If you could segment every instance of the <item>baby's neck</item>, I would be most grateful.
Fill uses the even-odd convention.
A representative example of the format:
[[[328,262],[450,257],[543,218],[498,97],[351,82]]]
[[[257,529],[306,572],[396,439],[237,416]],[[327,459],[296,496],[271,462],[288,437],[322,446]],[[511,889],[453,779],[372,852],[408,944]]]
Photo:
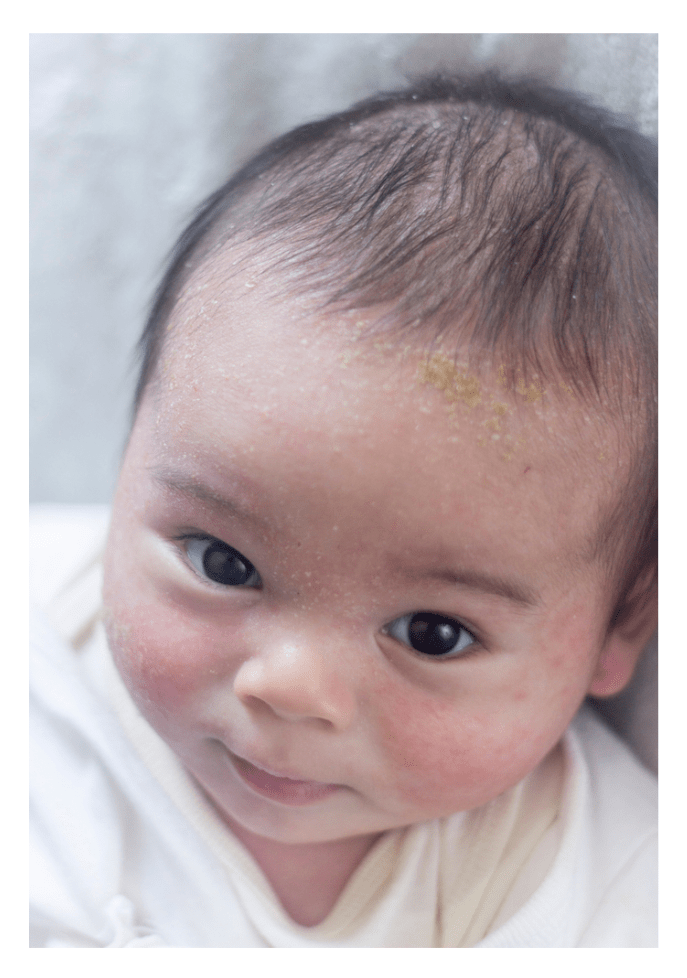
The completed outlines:
[[[287,914],[299,925],[309,927],[319,924],[328,916],[351,876],[379,836],[375,835],[361,836],[329,842],[293,844],[281,843],[255,835],[232,822],[232,831],[248,850],[262,870]]]

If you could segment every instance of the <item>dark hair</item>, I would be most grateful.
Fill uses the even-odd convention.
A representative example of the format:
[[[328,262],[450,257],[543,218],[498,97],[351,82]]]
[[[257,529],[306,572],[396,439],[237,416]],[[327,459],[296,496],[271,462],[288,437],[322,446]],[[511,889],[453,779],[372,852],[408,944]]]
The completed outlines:
[[[633,473],[612,511],[602,514],[595,547],[618,580],[615,620],[627,613],[633,587],[656,563],[657,241],[657,145],[626,122],[577,95],[530,80],[508,80],[491,74],[423,79],[406,89],[373,97],[340,114],[296,128],[268,145],[204,203],[179,240],[156,296],[140,345],[142,364],[136,395],[137,407],[155,371],[170,314],[194,272],[217,250],[234,244],[261,256],[261,267],[286,273],[293,288],[308,289],[324,308],[361,308],[386,304],[394,311],[381,321],[389,329],[457,339],[474,351],[503,355],[511,379],[535,371],[544,377],[556,375],[579,394],[613,404],[635,443]]]

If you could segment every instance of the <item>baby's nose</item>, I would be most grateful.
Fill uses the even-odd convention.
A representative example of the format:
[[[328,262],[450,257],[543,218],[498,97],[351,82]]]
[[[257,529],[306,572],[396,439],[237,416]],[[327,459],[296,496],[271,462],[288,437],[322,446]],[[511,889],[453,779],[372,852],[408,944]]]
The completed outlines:
[[[317,638],[278,638],[274,637],[256,654],[242,663],[234,679],[234,694],[248,706],[266,705],[275,715],[287,721],[300,721],[315,720],[324,722],[338,729],[345,729],[351,724],[355,711],[355,697],[343,664],[337,657],[336,649],[330,645],[325,648]]]

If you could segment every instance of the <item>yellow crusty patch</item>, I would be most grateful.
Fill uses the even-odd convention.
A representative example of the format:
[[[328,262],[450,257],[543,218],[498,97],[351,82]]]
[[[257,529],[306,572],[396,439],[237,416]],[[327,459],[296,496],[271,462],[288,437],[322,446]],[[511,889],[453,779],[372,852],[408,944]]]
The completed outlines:
[[[482,397],[481,386],[478,379],[460,370],[449,357],[441,353],[435,353],[419,365],[419,382],[430,384],[444,393],[445,397],[451,402],[462,402],[472,409],[481,402]]]
[[[494,416],[485,420],[482,424],[496,432],[501,430],[501,422],[508,411],[508,408],[506,404],[496,401],[492,401],[491,408],[494,412]]]
[[[517,393],[523,396],[527,402],[534,402],[540,399],[545,392],[541,385],[536,382],[526,386],[521,378],[516,388]]]
[[[546,392],[542,385],[535,379],[531,384],[526,385],[521,377],[515,388],[516,392],[525,398],[527,402],[531,403],[540,399]],[[500,365],[497,372],[497,385],[513,389],[508,383],[504,366]],[[565,388],[571,393],[570,388]]]

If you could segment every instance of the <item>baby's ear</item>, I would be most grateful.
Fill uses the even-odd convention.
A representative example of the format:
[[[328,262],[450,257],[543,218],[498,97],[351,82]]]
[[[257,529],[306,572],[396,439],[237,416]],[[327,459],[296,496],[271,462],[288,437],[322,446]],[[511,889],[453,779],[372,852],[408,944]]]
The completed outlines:
[[[628,597],[623,607],[610,628],[588,690],[589,694],[596,697],[611,697],[624,689],[631,679],[640,656],[657,627],[657,588],[655,576],[652,572],[649,581],[645,577]]]

